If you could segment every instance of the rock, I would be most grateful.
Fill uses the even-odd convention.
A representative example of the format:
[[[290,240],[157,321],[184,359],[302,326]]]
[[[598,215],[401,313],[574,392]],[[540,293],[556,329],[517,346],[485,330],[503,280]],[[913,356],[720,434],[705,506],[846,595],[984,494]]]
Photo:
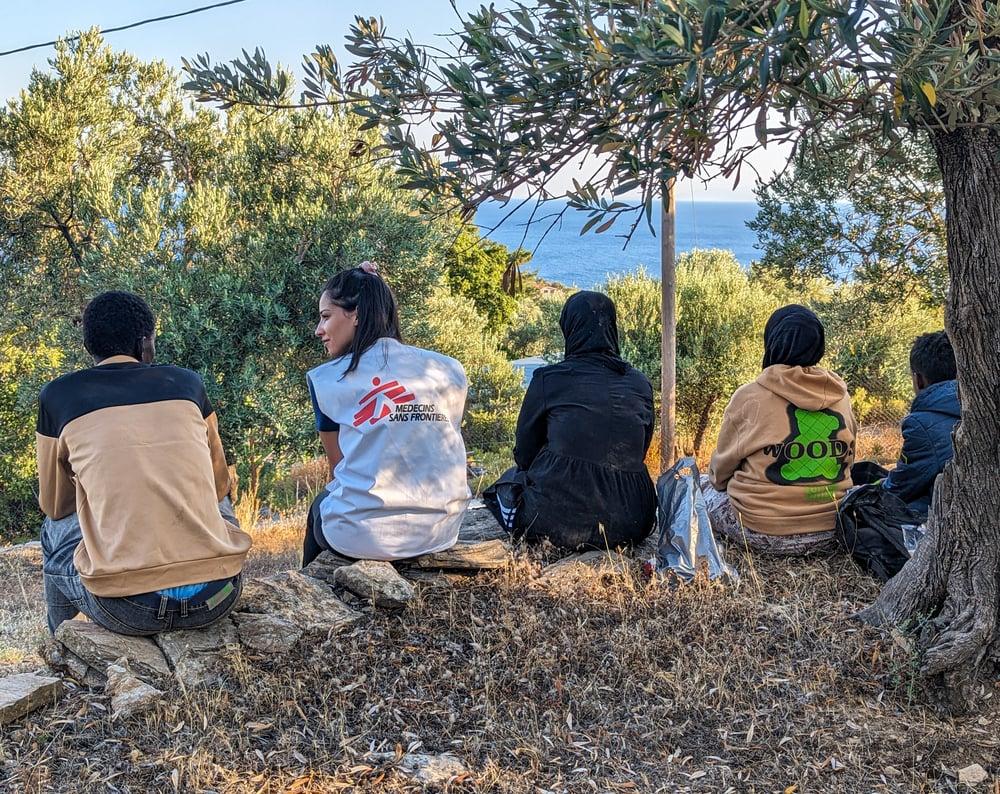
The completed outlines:
[[[468,775],[470,771],[460,759],[453,755],[446,753],[435,755],[416,753],[406,753],[400,757],[393,753],[371,753],[367,756],[372,760],[379,762],[395,762],[398,771],[416,783],[426,786],[444,786],[456,778]]]
[[[984,782],[988,779],[988,773],[980,764],[972,764],[957,771],[958,782],[970,785],[977,785]]]
[[[510,550],[507,544],[499,540],[489,540],[487,541],[460,541],[449,549],[415,558],[413,562],[418,568],[429,569],[474,570],[505,568],[510,561]]]
[[[350,565],[338,568],[335,572],[334,581],[359,597],[373,602],[375,606],[388,609],[401,609],[415,597],[415,591],[412,585],[402,578],[390,562],[369,560],[360,560]]]
[[[112,719],[122,719],[149,708],[160,701],[164,692],[137,679],[128,668],[128,662],[124,657],[107,666],[107,683],[104,691],[111,696],[111,707]]]
[[[510,537],[509,533],[501,527],[491,513],[481,501],[477,500],[479,504],[472,503],[465,512],[459,533],[459,541],[469,541],[504,540]]]
[[[67,648],[54,640],[50,639],[41,645],[38,651],[42,658],[50,668],[65,675],[80,684],[92,689],[104,689],[107,680],[106,675],[91,667],[82,659]]]
[[[244,613],[233,613],[232,617],[238,629],[239,640],[245,646],[258,651],[271,654],[287,652],[293,648],[303,635],[303,630],[284,618],[275,615]]]
[[[0,679],[0,726],[13,721],[45,705],[53,704],[63,695],[63,684],[59,678],[38,675],[33,673],[22,673]]]
[[[332,586],[335,582],[334,576],[338,569],[345,566],[351,565],[353,561],[330,551],[324,551],[300,572],[306,575],[321,580]]]
[[[573,584],[583,579],[591,578],[595,576],[619,575],[629,571],[630,563],[628,558],[617,552],[595,551],[571,555],[545,567],[538,579],[539,584],[549,587],[559,587]]]
[[[296,571],[285,571],[265,578],[246,582],[242,599],[238,607],[239,612],[280,617],[305,632],[320,632],[325,633],[342,629],[360,619],[361,615],[342,602],[325,583]]]
[[[71,620],[63,623],[56,629],[55,638],[90,667],[105,675],[108,665],[123,657],[127,659],[130,667],[136,676],[149,683],[156,684],[169,679],[171,672],[166,659],[153,640],[143,637],[134,637],[116,634],[90,622]]]
[[[203,629],[171,631],[156,636],[155,641],[173,669],[175,678],[183,687],[199,686],[217,681],[220,677],[224,662],[222,658],[228,648],[233,648],[240,645],[236,627],[229,618],[225,618]]]

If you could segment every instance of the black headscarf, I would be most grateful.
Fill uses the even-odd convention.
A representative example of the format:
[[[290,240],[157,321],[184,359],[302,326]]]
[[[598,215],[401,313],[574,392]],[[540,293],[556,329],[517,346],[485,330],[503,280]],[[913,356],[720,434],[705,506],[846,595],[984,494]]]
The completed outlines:
[[[764,347],[763,368],[779,364],[793,366],[811,366],[817,364],[825,353],[825,331],[817,315],[805,306],[792,304],[776,310],[769,319],[764,329]]]
[[[563,307],[559,323],[566,342],[565,358],[584,357],[593,360],[619,373],[628,371],[628,365],[621,359],[615,307],[610,298],[601,293],[590,291],[581,291],[570,297]]]

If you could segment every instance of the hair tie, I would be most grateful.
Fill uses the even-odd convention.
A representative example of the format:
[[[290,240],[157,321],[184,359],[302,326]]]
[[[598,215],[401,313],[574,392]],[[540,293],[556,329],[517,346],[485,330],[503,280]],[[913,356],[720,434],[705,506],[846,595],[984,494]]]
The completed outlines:
[[[371,275],[379,276],[379,271],[377,263],[367,260],[365,260],[358,265],[359,269]]]

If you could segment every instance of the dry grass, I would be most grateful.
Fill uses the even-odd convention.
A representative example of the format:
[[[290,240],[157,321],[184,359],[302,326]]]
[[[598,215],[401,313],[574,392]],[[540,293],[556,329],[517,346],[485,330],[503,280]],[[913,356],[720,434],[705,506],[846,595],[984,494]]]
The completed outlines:
[[[941,719],[925,708],[904,643],[885,639],[847,619],[878,589],[845,559],[755,562],[729,549],[744,578],[738,590],[723,590],[703,583],[676,589],[641,579],[637,562],[628,572],[584,577],[568,591],[552,593],[539,586],[540,552],[523,553],[510,570],[451,583],[423,582],[417,603],[401,615],[373,611],[354,630],[277,659],[237,655],[229,660],[226,686],[191,694],[175,692],[153,712],[120,724],[109,720],[106,697],[76,692],[57,707],[0,734],[0,788],[12,791],[125,791],[305,792],[418,790],[366,754],[396,748],[455,752],[469,765],[473,776],[452,786],[454,790],[529,792],[570,791],[955,791],[957,784],[942,771],[979,762],[996,776],[1000,752],[995,691],[984,694],[985,713],[962,720]],[[268,548],[284,563],[282,543],[299,539],[291,524],[257,540],[262,571]]]

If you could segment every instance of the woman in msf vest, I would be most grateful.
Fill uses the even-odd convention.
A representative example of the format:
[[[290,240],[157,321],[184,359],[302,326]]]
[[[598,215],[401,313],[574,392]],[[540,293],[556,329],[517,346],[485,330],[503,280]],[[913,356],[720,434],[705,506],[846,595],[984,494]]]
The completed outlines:
[[[319,433],[331,467],[332,481],[315,500],[309,513],[303,565],[310,563],[324,548],[352,558],[392,560],[445,550],[454,544],[470,496],[466,478],[466,453],[460,430],[468,383],[461,364],[450,357],[402,344],[394,295],[369,262],[360,267],[341,272],[328,281],[319,300],[320,319],[315,332],[332,360],[307,373]]]
[[[834,534],[838,502],[851,486],[850,469],[854,456],[857,429],[846,384],[838,375],[817,366],[825,351],[824,328],[815,314],[804,306],[790,305],[777,310],[765,325],[763,370],[756,380],[737,389],[725,411],[717,447],[712,457],[708,478],[715,491],[705,487],[710,516],[715,531],[759,551],[784,555],[836,549]]]
[[[654,431],[653,390],[647,378],[620,358],[615,306],[604,294],[584,291],[574,294],[565,304],[559,322],[565,338],[565,358],[563,362],[536,370],[526,393],[516,428],[515,464],[483,497],[503,527],[533,541],[546,538],[558,547],[606,549],[639,542],[650,533],[655,519],[656,497],[644,460]]]

